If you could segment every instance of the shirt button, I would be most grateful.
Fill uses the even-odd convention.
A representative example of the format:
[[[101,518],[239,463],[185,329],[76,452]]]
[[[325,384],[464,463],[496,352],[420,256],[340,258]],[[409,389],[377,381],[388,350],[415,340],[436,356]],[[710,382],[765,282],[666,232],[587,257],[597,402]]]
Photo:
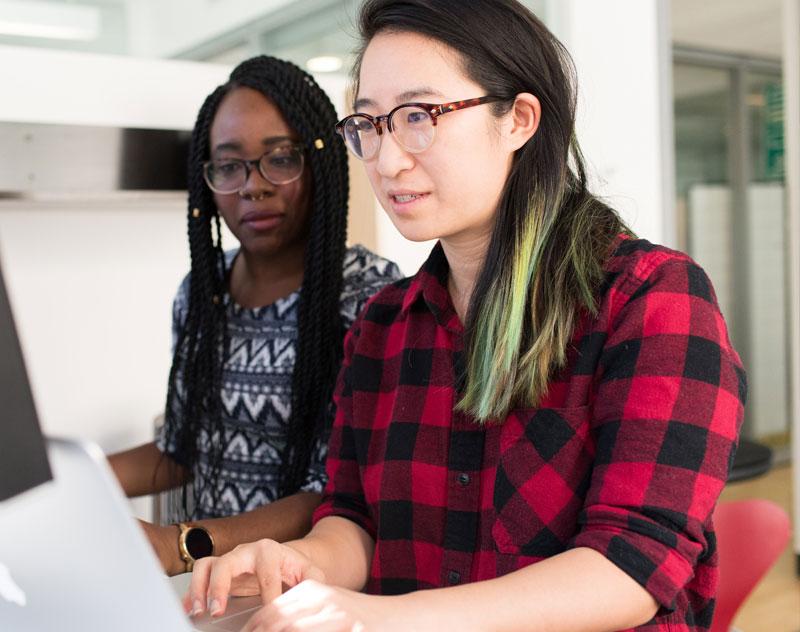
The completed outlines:
[[[459,572],[455,571],[452,570],[448,572],[448,582],[452,585],[458,584],[460,582],[461,576]]]
[[[463,486],[467,486],[470,482],[471,481],[471,477],[466,473],[461,472],[458,476],[457,479],[459,483]]]

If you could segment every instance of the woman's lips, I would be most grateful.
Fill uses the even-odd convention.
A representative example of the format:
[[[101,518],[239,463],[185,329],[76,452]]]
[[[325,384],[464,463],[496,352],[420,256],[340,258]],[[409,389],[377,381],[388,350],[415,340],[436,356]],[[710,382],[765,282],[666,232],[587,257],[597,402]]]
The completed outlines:
[[[428,196],[428,193],[423,193],[411,191],[388,191],[388,198],[395,212],[401,213],[410,211],[414,206],[418,204]]]
[[[285,215],[277,213],[255,212],[249,212],[242,216],[240,223],[256,231],[264,231],[272,229],[281,223]]]

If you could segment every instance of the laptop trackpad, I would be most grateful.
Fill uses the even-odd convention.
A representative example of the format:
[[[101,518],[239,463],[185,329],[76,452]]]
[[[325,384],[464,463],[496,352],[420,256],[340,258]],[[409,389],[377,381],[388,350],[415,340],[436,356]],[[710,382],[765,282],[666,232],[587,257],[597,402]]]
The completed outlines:
[[[253,597],[231,597],[229,600],[227,611],[221,618],[213,618],[208,615],[203,615],[193,619],[192,623],[196,630],[203,632],[209,632],[222,631],[237,632],[243,628],[255,611],[263,605],[259,596]]]

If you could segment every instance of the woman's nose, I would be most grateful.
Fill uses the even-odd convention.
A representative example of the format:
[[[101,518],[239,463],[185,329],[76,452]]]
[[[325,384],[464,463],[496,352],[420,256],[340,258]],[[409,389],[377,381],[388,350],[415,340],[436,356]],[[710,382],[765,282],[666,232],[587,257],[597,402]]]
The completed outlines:
[[[413,155],[402,147],[397,141],[392,133],[385,131],[381,138],[381,144],[378,150],[376,168],[381,177],[392,178],[402,171],[411,169],[415,163]]]
[[[256,166],[250,165],[244,185],[239,192],[242,197],[257,198],[266,194],[270,194],[274,191],[276,186],[264,177]]]

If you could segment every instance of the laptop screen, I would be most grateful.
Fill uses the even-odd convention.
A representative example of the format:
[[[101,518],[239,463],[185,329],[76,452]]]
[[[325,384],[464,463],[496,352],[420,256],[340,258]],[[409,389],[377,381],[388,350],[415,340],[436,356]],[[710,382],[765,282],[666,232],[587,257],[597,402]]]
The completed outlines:
[[[0,502],[47,481],[52,477],[44,443],[14,323],[7,292],[0,269]]]

